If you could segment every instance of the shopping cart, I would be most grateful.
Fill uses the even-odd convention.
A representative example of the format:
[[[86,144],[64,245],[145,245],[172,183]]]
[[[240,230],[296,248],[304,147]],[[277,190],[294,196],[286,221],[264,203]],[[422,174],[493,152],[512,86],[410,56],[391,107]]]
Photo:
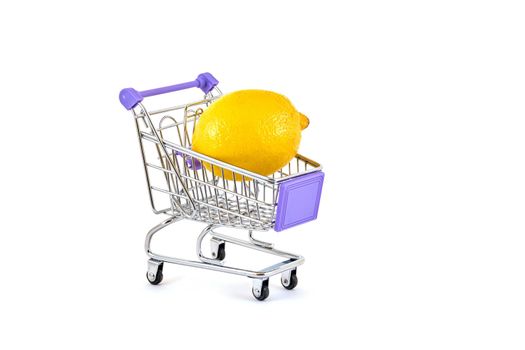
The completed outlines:
[[[150,201],[154,214],[165,214],[170,216],[148,232],[145,242],[145,250],[149,257],[147,275],[148,282],[155,285],[162,281],[164,262],[202,268],[249,277],[253,280],[252,292],[256,299],[263,300],[269,296],[268,280],[272,275],[281,274],[281,282],[286,289],[293,289],[297,284],[297,267],[304,262],[304,257],[275,249],[273,244],[256,239],[253,235],[253,231],[266,231],[272,229],[279,231],[316,219],[324,177],[320,164],[298,154],[289,164],[270,176],[263,176],[193,151],[191,145],[193,130],[203,110],[221,96],[217,81],[210,73],[202,73],[195,81],[139,92],[131,88],[123,89],[119,96],[121,104],[133,113],[143,161]],[[188,219],[208,223],[198,237],[196,250],[199,261],[188,260],[156,254],[149,249],[152,237],[163,228],[182,219]],[[226,242],[281,257],[287,260],[257,271],[224,265]],[[204,98],[198,101],[157,110],[148,111],[143,103],[143,98],[196,87],[201,89],[205,94]],[[220,227],[240,228],[248,231],[248,240],[243,240],[216,231]],[[210,252],[208,256],[203,253],[202,242],[208,235],[210,242]],[[227,170],[232,172],[231,180],[226,179],[223,173]]]

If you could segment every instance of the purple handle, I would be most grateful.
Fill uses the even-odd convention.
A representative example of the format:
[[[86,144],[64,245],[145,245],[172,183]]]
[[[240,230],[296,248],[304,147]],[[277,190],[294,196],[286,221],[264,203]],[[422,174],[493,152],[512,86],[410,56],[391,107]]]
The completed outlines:
[[[173,92],[195,87],[199,88],[206,94],[212,90],[218,83],[218,80],[209,73],[203,73],[198,76],[196,80],[184,83],[153,89],[142,91],[137,91],[132,88],[126,88],[120,91],[119,97],[121,104],[128,110],[132,109],[146,97],[158,95],[166,93]]]

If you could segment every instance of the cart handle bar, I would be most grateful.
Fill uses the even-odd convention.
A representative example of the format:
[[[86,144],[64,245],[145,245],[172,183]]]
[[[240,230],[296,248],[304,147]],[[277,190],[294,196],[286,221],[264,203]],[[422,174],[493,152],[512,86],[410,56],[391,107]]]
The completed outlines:
[[[159,88],[142,91],[137,91],[132,88],[126,88],[121,90],[119,96],[121,104],[128,110],[132,109],[146,97],[158,95],[166,93],[173,92],[195,87],[199,88],[206,94],[208,93],[218,84],[218,80],[209,73],[202,73],[193,81],[178,84]]]

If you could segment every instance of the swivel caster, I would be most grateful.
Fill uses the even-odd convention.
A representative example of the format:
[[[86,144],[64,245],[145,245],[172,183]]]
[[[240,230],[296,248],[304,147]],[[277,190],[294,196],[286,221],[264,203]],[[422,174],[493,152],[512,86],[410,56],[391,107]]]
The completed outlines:
[[[253,295],[257,300],[261,301],[265,300],[269,295],[269,279],[254,279],[253,283],[252,292]]]
[[[213,259],[220,261],[224,260],[226,255],[225,248],[225,242],[215,237],[214,237],[210,239],[211,249],[211,255]]]
[[[297,273],[297,269],[293,269],[284,272],[281,277],[281,282],[284,288],[290,290],[294,289],[297,285],[298,283],[298,279],[296,273]]]
[[[160,283],[162,281],[163,277],[163,262],[158,261],[156,260],[150,259],[148,262],[148,270],[146,275],[147,279],[152,285],[156,285]]]

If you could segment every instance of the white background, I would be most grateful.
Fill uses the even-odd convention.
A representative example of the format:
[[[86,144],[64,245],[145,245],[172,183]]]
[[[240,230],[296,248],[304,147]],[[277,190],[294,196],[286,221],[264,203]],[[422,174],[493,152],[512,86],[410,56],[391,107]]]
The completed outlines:
[[[525,11],[520,1],[415,1],[309,2],[147,1],[91,2],[52,1],[4,2],[0,5],[1,203],[0,349],[106,349],[137,348],[218,349],[321,348],[374,349],[523,349],[525,345],[524,219],[525,201],[525,100]],[[130,86],[140,90],[191,80],[206,70],[218,77],[223,91],[251,88],[271,89],[287,95],[312,122],[304,134],[300,152],[322,163],[327,174],[318,221],[279,233],[263,233],[260,238],[274,240],[280,248],[303,254],[307,263],[299,269],[299,286],[292,292],[284,291],[276,277],[271,282],[270,298],[264,303],[254,301],[246,278],[175,266],[165,266],[165,283],[155,287],[147,284],[143,239],[147,230],[161,220],[149,210],[142,167],[132,117],[118,102],[119,89]],[[165,252],[192,257],[199,224],[183,223],[157,240],[155,247]],[[231,249],[227,258],[242,264],[252,257]]]

